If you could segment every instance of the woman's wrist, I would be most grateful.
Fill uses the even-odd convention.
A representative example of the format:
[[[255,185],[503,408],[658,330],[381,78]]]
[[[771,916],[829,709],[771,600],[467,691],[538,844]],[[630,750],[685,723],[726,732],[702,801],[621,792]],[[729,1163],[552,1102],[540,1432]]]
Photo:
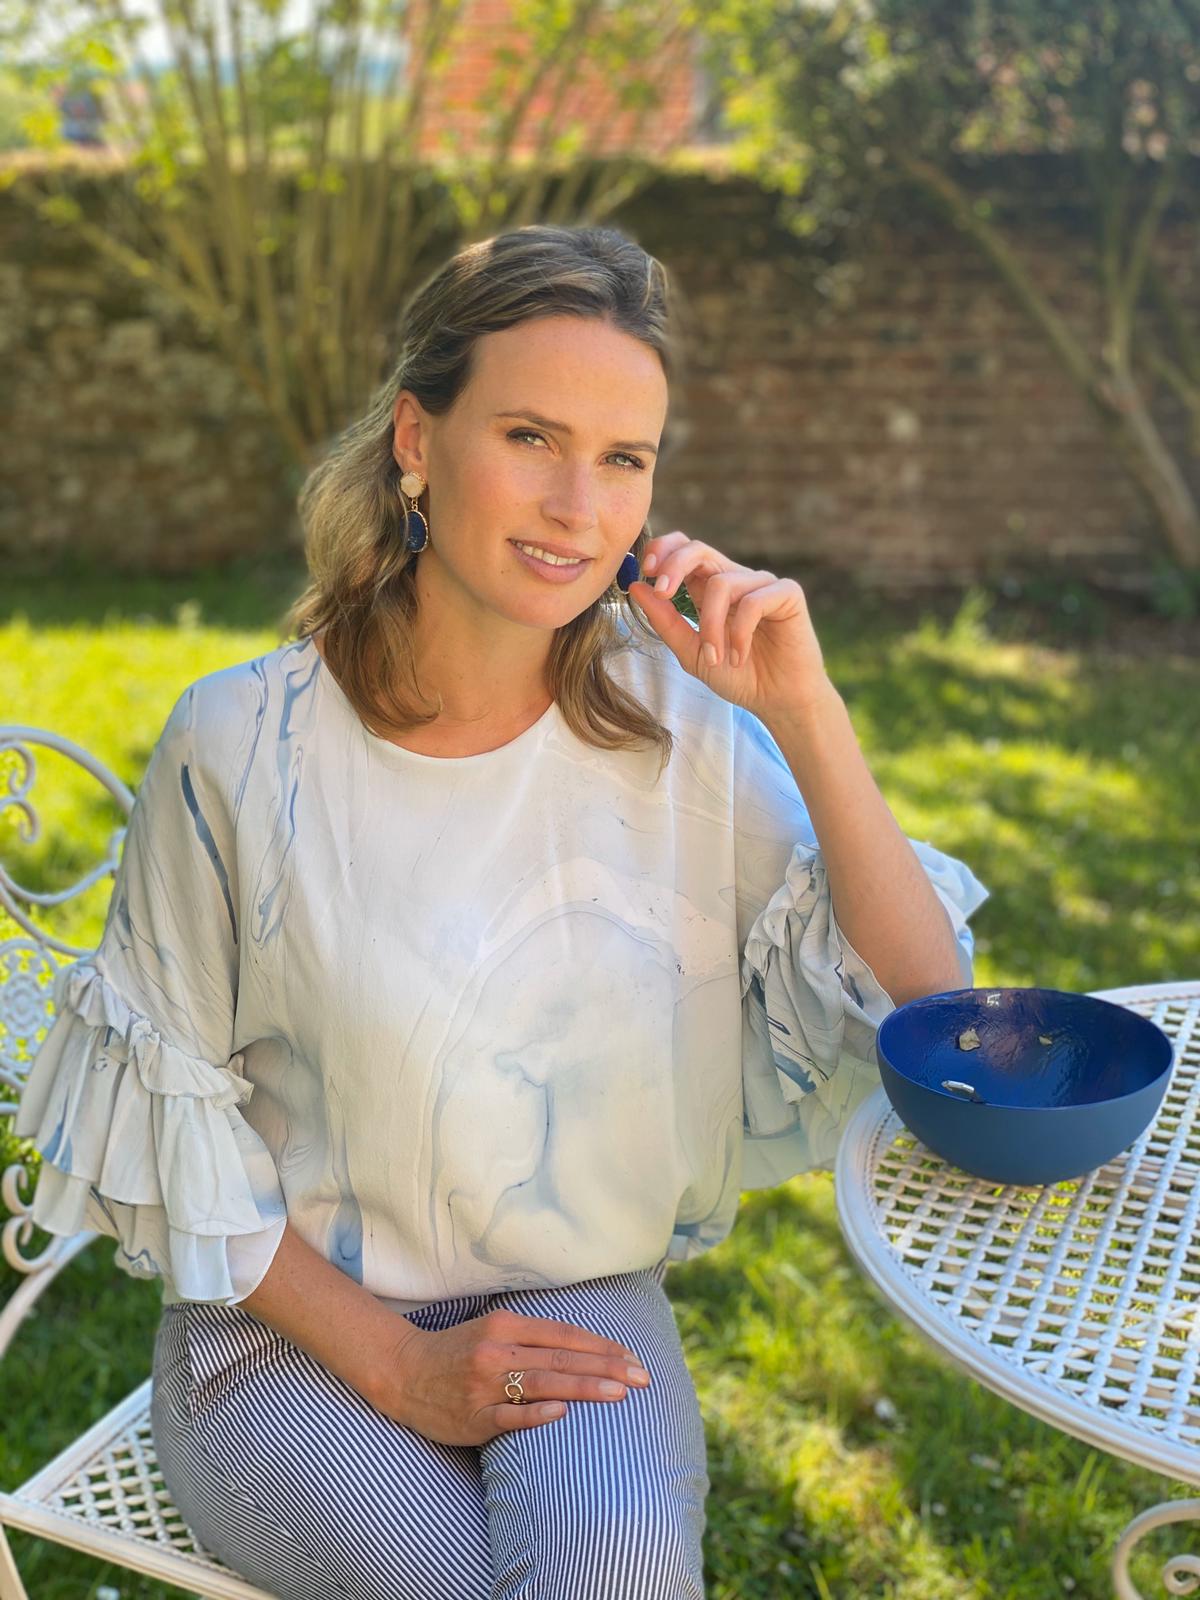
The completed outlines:
[[[426,1337],[425,1333],[402,1316],[381,1306],[386,1320],[380,1325],[378,1342],[364,1352],[360,1364],[361,1380],[354,1385],[375,1409],[401,1423],[406,1419],[409,1393],[406,1368],[413,1349]]]
[[[403,1352],[422,1331],[340,1270],[301,1238],[289,1221],[269,1269],[253,1292],[237,1304],[314,1357],[376,1407],[391,1414],[403,1398]]]

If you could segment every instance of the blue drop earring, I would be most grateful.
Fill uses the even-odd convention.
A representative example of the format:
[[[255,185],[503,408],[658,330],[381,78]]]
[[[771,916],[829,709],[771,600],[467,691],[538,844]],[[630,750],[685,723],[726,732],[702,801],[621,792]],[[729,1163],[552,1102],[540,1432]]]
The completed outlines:
[[[632,583],[638,580],[640,573],[639,565],[635,553],[631,550],[623,559],[617,574],[616,582],[621,592],[627,594]]]
[[[403,474],[400,480],[400,491],[411,500],[411,505],[406,508],[407,528],[406,548],[411,552],[417,553],[424,549],[430,540],[427,520],[417,508],[417,500],[427,486],[426,481],[421,474],[409,471]]]

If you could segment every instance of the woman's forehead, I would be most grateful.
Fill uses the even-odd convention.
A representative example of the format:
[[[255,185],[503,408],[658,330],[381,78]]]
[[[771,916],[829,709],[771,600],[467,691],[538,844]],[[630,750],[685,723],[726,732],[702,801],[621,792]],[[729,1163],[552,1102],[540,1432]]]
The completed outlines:
[[[538,318],[481,336],[477,343],[469,392],[473,404],[488,415],[539,416],[559,423],[565,432],[575,425],[618,424],[618,430],[653,440],[661,429],[667,397],[667,382],[658,353],[643,342],[606,323],[575,317]]]

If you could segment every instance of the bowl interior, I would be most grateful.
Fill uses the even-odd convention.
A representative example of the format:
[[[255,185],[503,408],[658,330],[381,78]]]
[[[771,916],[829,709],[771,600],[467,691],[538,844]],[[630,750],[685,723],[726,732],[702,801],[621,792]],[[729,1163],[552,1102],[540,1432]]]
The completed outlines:
[[[945,1079],[970,1084],[988,1104],[1027,1107],[1066,1107],[1113,1100],[1142,1090],[1171,1068],[1173,1046],[1164,1031],[1147,1019],[1117,1004],[1077,993],[1030,987],[966,990],[922,997],[890,1013],[879,1027],[878,1048],[881,1059],[911,1082],[947,1098],[967,1098],[941,1087]]]

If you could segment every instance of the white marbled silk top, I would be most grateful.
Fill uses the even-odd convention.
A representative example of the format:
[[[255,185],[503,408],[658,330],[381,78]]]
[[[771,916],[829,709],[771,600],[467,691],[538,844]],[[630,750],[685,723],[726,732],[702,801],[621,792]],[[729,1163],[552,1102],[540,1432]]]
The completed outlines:
[[[831,1163],[846,1116],[879,1081],[873,1039],[894,1003],[836,926],[823,859],[795,779],[763,723],[687,674],[667,648],[620,625],[626,642],[608,670],[675,733],[675,751],[660,780],[658,749],[602,752],[573,735],[556,705],[508,745],[449,759],[411,752],[368,732],[308,638],[198,679],[180,695],[155,746],[137,794],[99,947],[55,976],[56,1017],[32,1065],[16,1125],[44,1154],[34,1220],[56,1234],[91,1227],[118,1239],[117,1263],[134,1276],[162,1276],[164,1300],[239,1301],[261,1281],[288,1219],[336,1267],[402,1312],[448,1297],[573,1282],[695,1256],[722,1242],[734,1224],[740,1194]],[[989,893],[962,862],[911,840],[957,932],[964,987],[972,984],[973,937],[966,919]]]

